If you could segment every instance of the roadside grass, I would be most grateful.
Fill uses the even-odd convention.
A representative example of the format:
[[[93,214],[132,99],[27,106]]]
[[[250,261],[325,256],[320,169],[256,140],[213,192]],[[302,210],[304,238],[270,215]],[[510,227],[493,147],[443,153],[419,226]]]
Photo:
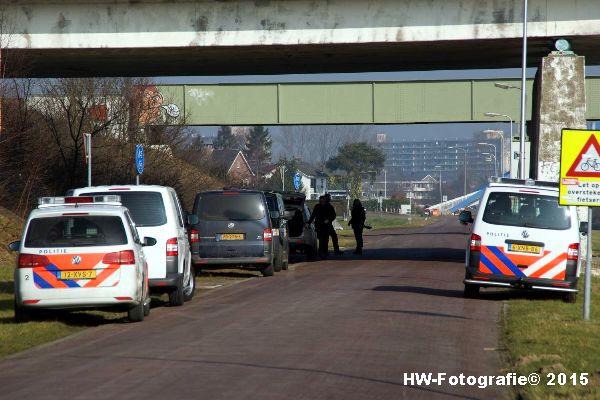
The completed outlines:
[[[521,375],[527,375],[534,372],[542,374],[542,382],[546,382],[546,373],[566,373],[570,380],[572,373],[588,373],[589,381],[587,386],[568,384],[564,386],[530,385],[515,388],[518,398],[526,400],[549,399],[600,399],[600,278],[593,277],[592,309],[591,322],[582,321],[582,312],[583,292],[579,293],[576,305],[565,303],[559,298],[548,296],[532,296],[528,298],[513,298],[508,301],[508,311],[504,318],[503,334],[509,363],[508,372],[516,372]],[[583,288],[583,276],[579,288]]]
[[[368,235],[369,233],[379,229],[404,228],[409,228],[425,226],[436,221],[435,217],[426,218],[419,216],[413,216],[409,221],[408,216],[392,214],[380,214],[375,212],[367,214],[366,224],[372,227],[372,230],[364,230],[364,235]],[[340,247],[350,249],[355,247],[355,241],[353,232],[351,227],[347,225],[347,221],[340,220],[341,225],[345,229],[337,231]],[[331,250],[333,248],[331,242],[330,243]]]

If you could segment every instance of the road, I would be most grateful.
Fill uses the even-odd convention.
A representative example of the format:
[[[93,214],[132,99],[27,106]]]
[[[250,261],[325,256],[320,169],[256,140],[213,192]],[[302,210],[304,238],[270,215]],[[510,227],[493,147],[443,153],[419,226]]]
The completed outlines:
[[[423,228],[376,231],[367,236],[365,254],[360,258],[345,255],[325,261],[299,265],[272,278],[258,278],[213,291],[180,308],[158,308],[143,322],[105,325],[57,342],[13,356],[0,362],[0,399],[262,399],[485,399],[502,397],[506,394],[498,388],[481,389],[446,385],[425,386],[403,385],[404,372],[440,372],[476,375],[499,373],[501,362],[498,343],[501,302],[494,299],[467,300],[462,298],[463,259],[466,231],[453,217]]]

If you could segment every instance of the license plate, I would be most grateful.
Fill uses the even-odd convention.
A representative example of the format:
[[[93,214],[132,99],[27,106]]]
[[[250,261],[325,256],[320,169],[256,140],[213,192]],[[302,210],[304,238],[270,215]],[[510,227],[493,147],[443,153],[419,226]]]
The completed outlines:
[[[241,234],[237,233],[236,234],[228,233],[226,234],[221,234],[220,237],[221,240],[226,241],[244,240],[245,238],[245,234]]]
[[[73,270],[69,271],[60,271],[59,278],[61,280],[65,280],[86,279],[96,279],[97,273],[96,275],[97,270]]]
[[[543,249],[539,246],[528,245],[516,244],[509,244],[508,249],[510,251],[523,253],[536,254],[540,254],[542,250]]]

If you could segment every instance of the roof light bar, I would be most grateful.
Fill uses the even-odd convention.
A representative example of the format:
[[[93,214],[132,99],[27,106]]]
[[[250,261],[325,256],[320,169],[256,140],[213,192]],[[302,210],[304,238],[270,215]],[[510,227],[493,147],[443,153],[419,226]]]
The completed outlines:
[[[38,198],[38,206],[52,206],[70,204],[121,204],[121,196],[117,195],[98,195],[96,196],[76,196],[54,197],[42,197]]]

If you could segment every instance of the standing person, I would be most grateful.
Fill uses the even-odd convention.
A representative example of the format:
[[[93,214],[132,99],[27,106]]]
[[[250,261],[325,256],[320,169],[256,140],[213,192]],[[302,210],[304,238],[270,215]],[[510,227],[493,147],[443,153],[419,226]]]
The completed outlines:
[[[319,203],[315,205],[307,224],[310,224],[314,221],[319,244],[318,247],[318,252],[321,259],[326,259],[328,254],[329,234],[329,224],[331,216],[326,201],[325,196],[319,196]]]
[[[358,198],[353,201],[353,206],[351,212],[351,218],[347,225],[351,225],[353,230],[356,242],[356,249],[354,253],[358,255],[362,255],[363,241],[363,230],[365,226],[366,215],[365,210]]]
[[[331,238],[334,249],[334,253],[337,255],[343,254],[339,247],[339,243],[337,233],[333,225],[333,221],[335,220],[337,216],[335,210],[335,209],[331,203],[331,195],[328,193],[325,194],[325,199],[328,207],[328,211],[331,217],[328,228],[328,233]]]

